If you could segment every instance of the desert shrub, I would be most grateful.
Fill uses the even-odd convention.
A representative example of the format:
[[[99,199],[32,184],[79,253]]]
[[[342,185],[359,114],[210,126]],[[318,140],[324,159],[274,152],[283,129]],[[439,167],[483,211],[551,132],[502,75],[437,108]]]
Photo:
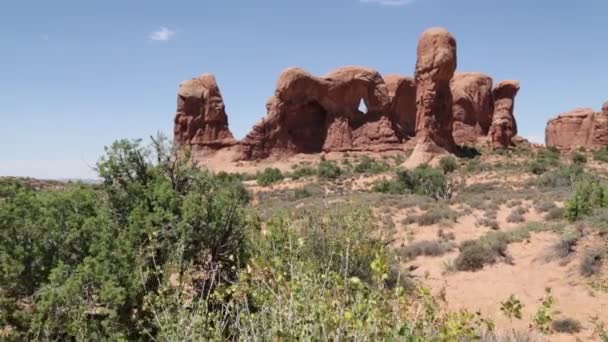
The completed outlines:
[[[446,206],[434,206],[429,210],[424,213],[417,218],[417,221],[420,226],[428,226],[442,222],[449,221],[456,222],[458,216],[457,212]]]
[[[539,201],[534,204],[534,209],[539,213],[543,213],[548,212],[555,208],[556,208],[555,202],[551,201]]]
[[[316,174],[316,170],[314,168],[304,165],[298,165],[289,175],[290,177],[295,180],[308,177],[313,176]]]
[[[486,265],[495,263],[500,257],[506,257],[507,248],[509,240],[505,234],[497,233],[493,234],[489,234],[477,240],[470,240],[463,242],[459,248],[460,249],[460,253],[454,262],[455,268],[461,271],[476,271],[481,269]]]
[[[475,223],[480,226],[484,226],[489,228],[493,230],[498,230],[501,228],[500,227],[496,219],[486,218],[481,218]]]
[[[479,158],[472,158],[465,166],[465,171],[469,173],[474,173],[486,171],[489,169],[488,165],[483,164]]]
[[[580,266],[580,272],[582,276],[589,277],[596,274],[600,272],[602,263],[605,257],[606,251],[602,248],[588,249],[584,254]]]
[[[552,221],[559,220],[565,217],[565,208],[556,207],[551,209],[544,215],[545,220]]]
[[[442,240],[432,241],[428,241],[426,240],[413,243],[401,248],[398,252],[400,256],[409,259],[413,259],[419,256],[440,256],[453,250],[454,246],[453,243]]]
[[[545,173],[539,177],[536,181],[536,185],[545,188],[551,188],[568,187],[573,185],[579,180],[584,177],[584,169],[579,165],[574,164],[561,167],[556,169]]]
[[[574,248],[580,239],[582,234],[578,231],[568,231],[563,234],[559,240],[559,241],[554,244],[552,248],[556,256],[560,258],[564,258],[570,255],[574,250]]]
[[[339,177],[342,173],[341,169],[336,163],[332,161],[322,160],[317,167],[317,174],[319,178],[324,179],[335,179]]]
[[[540,175],[544,173],[549,169],[548,165],[544,162],[537,159],[530,161],[527,166],[528,171],[536,175]]]
[[[510,223],[518,223],[525,222],[525,219],[523,215],[516,209],[509,214],[506,220]]]
[[[423,165],[411,170],[401,170],[397,171],[397,177],[393,180],[382,180],[374,184],[373,191],[378,192],[396,194],[401,194],[410,193],[419,195],[432,197],[436,199],[448,199],[451,195],[451,189],[447,178],[440,170],[432,168],[427,165]]]
[[[567,219],[574,222],[584,216],[591,214],[594,209],[599,208],[603,208],[608,206],[608,190],[597,179],[585,179],[578,182],[573,196],[566,202],[565,208],[566,212],[565,214]]]
[[[608,146],[606,146],[602,148],[598,150],[596,150],[593,154],[594,160],[600,161],[603,162],[608,162]]]
[[[388,171],[390,168],[390,166],[384,162],[376,160],[367,156],[363,156],[361,160],[356,164],[354,168],[354,172],[359,173],[365,173],[376,174]]]
[[[278,182],[282,180],[283,180],[284,177],[282,173],[279,169],[275,168],[267,168],[262,171],[263,172],[258,172],[256,177],[257,183],[258,185],[263,186],[267,186]]]
[[[579,165],[581,165],[587,163],[587,157],[583,154],[579,152],[575,152],[571,155],[571,159],[572,163]]]
[[[582,330],[582,326],[580,322],[575,319],[571,318],[561,318],[553,321],[551,325],[553,331],[560,333],[574,334],[578,333]]]
[[[214,270],[214,286],[236,278],[240,262],[247,262],[244,207],[247,199],[246,192],[235,176],[225,175],[216,176],[192,167],[187,151],[179,154],[161,139],[156,139],[150,147],[144,147],[137,141],[118,141],[106,148],[106,152],[97,165],[99,175],[103,181],[98,187],[76,186],[57,191],[37,191],[22,189],[0,202],[0,258],[4,267],[0,277],[2,304],[0,323],[11,325],[11,340],[141,340],[157,334],[149,304],[158,298],[160,286],[172,276],[185,274],[187,269]],[[200,286],[192,279],[193,298],[201,298],[213,286]]]
[[[458,163],[456,159],[451,156],[447,156],[440,159],[439,165],[445,174],[448,174],[454,172],[458,167]]]

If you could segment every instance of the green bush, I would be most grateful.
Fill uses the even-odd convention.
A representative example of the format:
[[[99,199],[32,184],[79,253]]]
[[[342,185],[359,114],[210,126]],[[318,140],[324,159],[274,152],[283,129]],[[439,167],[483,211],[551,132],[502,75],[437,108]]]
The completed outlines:
[[[446,176],[440,170],[432,168],[427,165],[423,165],[411,170],[398,170],[396,179],[391,181],[383,180],[376,183],[373,188],[373,191],[386,193],[399,194],[411,193],[419,195],[432,197],[436,199],[448,199],[452,196],[450,185]]]
[[[297,180],[299,179],[308,177],[313,176],[316,174],[316,170],[310,167],[306,166],[297,166],[294,171],[289,175],[292,179]]]
[[[363,156],[361,160],[356,164],[354,168],[354,172],[359,173],[365,173],[376,174],[385,172],[389,170],[390,166],[384,162],[380,161],[376,161],[376,160],[367,156]]]
[[[587,163],[587,157],[583,154],[579,152],[574,152],[571,157],[572,164],[573,163],[577,165],[581,165]]]
[[[37,191],[23,187],[14,187],[15,191],[0,202],[0,259],[4,268],[0,275],[0,325],[11,327],[9,340],[140,340],[156,334],[157,330],[148,302],[158,298],[160,286],[171,278],[181,281],[189,269],[213,270],[214,286],[235,279],[240,263],[246,262],[245,225],[244,205],[247,198],[241,184],[225,175],[215,176],[190,166],[188,153],[178,154],[159,138],[151,148],[142,147],[139,142],[119,141],[106,149],[106,154],[98,164],[98,171],[103,183],[99,186],[69,186],[62,190]],[[212,286],[199,287],[197,282],[191,281],[195,289],[194,299],[204,296]]]
[[[541,187],[546,188],[551,188],[570,187],[585,176],[585,172],[581,166],[573,164],[573,165],[564,166],[543,174],[536,180],[536,184]]]
[[[441,158],[439,163],[441,168],[445,174],[448,174],[454,172],[458,167],[458,163],[456,159],[454,157],[450,156],[446,156],[446,157]]]
[[[399,255],[405,258],[410,259],[414,259],[419,256],[440,256],[453,250],[453,243],[439,240],[437,241],[428,241],[426,240],[413,243],[404,247],[399,250]]]
[[[600,161],[603,162],[608,162],[608,146],[607,146],[598,150],[593,153],[594,160]]]
[[[477,240],[469,240],[462,243],[460,247],[460,253],[454,262],[454,265],[457,270],[464,271],[476,271],[481,269],[486,265],[493,264],[501,257],[505,257],[507,256],[506,252],[509,241],[508,237],[503,233],[496,233],[492,234],[489,234]]]
[[[256,177],[257,183],[258,185],[263,186],[267,186],[278,182],[284,179],[284,177],[282,173],[279,169],[275,168],[267,168],[262,171],[263,172],[258,172]]]
[[[317,167],[317,174],[319,178],[326,179],[335,179],[339,177],[342,173],[341,169],[335,162],[331,161],[322,160]]]
[[[575,193],[566,203],[565,209],[566,211],[566,218],[571,221],[575,221],[584,216],[591,214],[594,209],[608,207],[608,191],[598,180],[592,179],[585,179],[580,181],[576,185]]]
[[[573,334],[579,333],[582,329],[581,323],[575,319],[571,318],[562,318],[554,320],[551,324],[552,330],[558,333],[562,333]]]

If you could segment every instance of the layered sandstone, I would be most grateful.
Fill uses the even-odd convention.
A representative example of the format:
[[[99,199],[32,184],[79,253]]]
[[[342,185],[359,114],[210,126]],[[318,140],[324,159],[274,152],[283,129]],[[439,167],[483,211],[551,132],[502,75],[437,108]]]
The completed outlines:
[[[512,138],[517,135],[517,126],[514,114],[514,100],[520,88],[519,81],[503,81],[498,84],[493,91],[494,105],[494,112],[489,132],[490,142],[493,148],[507,148],[513,145]]]
[[[601,112],[596,112],[590,108],[579,108],[562,114],[548,121],[545,134],[546,144],[549,147],[554,147],[563,150],[578,149],[576,148],[597,149],[608,145],[608,107],[605,103]]]
[[[414,136],[416,128],[416,85],[415,80],[411,77],[390,74],[385,76],[384,78],[388,92],[390,104],[389,112],[389,116],[392,120],[396,131],[401,137],[406,138]]]
[[[350,66],[338,69],[322,77],[316,77],[299,68],[291,68],[284,71],[279,78],[274,96],[267,102],[267,114],[241,142],[242,159],[262,159],[273,155],[278,156],[299,153],[346,151],[379,151],[398,148],[400,138],[393,128],[393,122],[389,115],[391,100],[384,80],[377,71],[367,68]],[[368,110],[364,114],[359,109],[361,101]]]
[[[453,117],[452,135],[455,142],[459,145],[474,145],[480,137],[486,136],[492,123],[492,119],[494,110],[494,103],[492,94],[493,78],[481,73],[469,72],[467,73],[456,73],[451,80],[450,85],[453,101],[452,107]]]
[[[188,145],[216,150],[225,147],[234,145],[236,141],[233,136],[228,127],[228,121],[222,96],[214,76],[209,74],[205,74],[195,78],[181,83],[179,89],[177,103],[177,112],[174,119],[174,140],[177,144],[184,145]]]

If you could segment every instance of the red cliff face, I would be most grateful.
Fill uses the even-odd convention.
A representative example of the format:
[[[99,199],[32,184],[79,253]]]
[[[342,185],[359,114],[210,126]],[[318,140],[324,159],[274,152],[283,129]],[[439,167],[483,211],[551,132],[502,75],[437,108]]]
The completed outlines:
[[[491,126],[494,109],[494,103],[492,95],[492,90],[493,82],[491,77],[481,73],[456,73],[450,83],[453,100],[452,108],[453,116],[453,128],[452,135],[455,141],[459,145],[474,145],[479,138],[487,135]]]
[[[267,114],[242,141],[242,159],[257,159],[266,158],[272,155],[341,151],[378,151],[396,149],[400,139],[393,126],[393,121],[390,116],[391,100],[384,80],[376,70],[359,67],[345,67],[336,70],[323,77],[316,77],[298,68],[287,69],[280,76],[274,96],[267,102]],[[365,113],[358,110],[362,101],[367,109]]]
[[[608,145],[608,103],[603,105],[602,112],[595,112],[590,108],[581,108],[570,111],[548,121],[546,129],[546,146],[553,147],[563,150],[578,149],[576,148],[597,149]]]
[[[493,148],[506,148],[513,145],[512,138],[517,135],[517,125],[514,116],[514,100],[520,88],[519,81],[503,81],[498,84],[493,91],[494,105],[494,114],[492,118],[492,122],[489,133],[490,141]]]
[[[175,114],[174,125],[174,141],[178,144],[190,145],[194,147],[199,147],[208,148],[214,150],[234,145],[236,142],[228,127],[228,119],[226,114],[222,97],[216,81],[213,75],[205,74],[191,80],[186,81],[180,84],[178,95],[177,113]]]

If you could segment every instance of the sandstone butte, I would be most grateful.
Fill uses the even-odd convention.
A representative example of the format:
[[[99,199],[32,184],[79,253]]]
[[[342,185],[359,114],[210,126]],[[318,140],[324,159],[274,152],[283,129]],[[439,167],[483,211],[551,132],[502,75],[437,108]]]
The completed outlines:
[[[258,160],[268,158],[280,158],[300,153],[340,152],[357,151],[367,152],[402,151],[413,146],[413,152],[404,166],[413,166],[430,161],[440,155],[458,152],[461,145],[488,143],[497,148],[510,146],[517,131],[513,110],[514,98],[520,85],[514,81],[501,82],[494,90],[492,78],[481,73],[456,72],[457,62],[456,39],[444,28],[431,28],[421,35],[417,49],[417,60],[414,77],[395,75],[382,76],[378,71],[364,67],[350,66],[339,68],[323,76],[315,76],[299,68],[287,68],[279,77],[274,94],[267,102],[265,115],[241,141],[235,140],[229,129],[224,103],[215,76],[206,74],[180,84],[174,130],[174,141],[181,145],[190,145],[195,153],[207,154],[226,149],[232,150],[236,160]],[[360,102],[365,104],[365,112],[360,111]]]
[[[548,121],[545,134],[546,144],[549,147],[553,147],[562,150],[569,150],[581,148],[590,149],[599,149],[608,146],[608,101],[602,107],[602,112],[596,112],[590,108],[579,108],[562,114]]]

